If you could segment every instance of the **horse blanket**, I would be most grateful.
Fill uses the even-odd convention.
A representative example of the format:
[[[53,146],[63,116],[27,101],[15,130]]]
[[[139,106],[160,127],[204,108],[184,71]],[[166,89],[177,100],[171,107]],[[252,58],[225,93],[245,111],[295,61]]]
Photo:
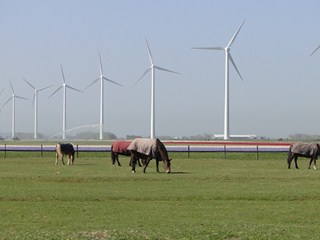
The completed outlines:
[[[128,150],[128,146],[129,146],[131,142],[127,141],[117,141],[113,143],[112,144],[112,151],[116,153],[123,154],[127,154]]]
[[[73,145],[69,143],[63,144],[61,143],[59,144],[61,148],[61,153],[66,155],[69,154],[74,154],[75,152]]]
[[[294,153],[306,156],[315,156],[317,158],[319,154],[319,150],[317,144],[315,143],[294,143],[291,148],[291,152]]]
[[[128,147],[128,150],[138,151],[137,152],[151,157],[154,158],[156,157],[157,148],[156,143],[156,139],[150,139],[136,138],[138,139],[134,139]]]

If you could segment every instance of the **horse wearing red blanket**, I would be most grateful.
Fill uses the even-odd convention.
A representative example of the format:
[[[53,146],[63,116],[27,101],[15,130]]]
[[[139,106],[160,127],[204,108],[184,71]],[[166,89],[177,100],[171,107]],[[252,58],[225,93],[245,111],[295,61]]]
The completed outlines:
[[[115,167],[116,161],[118,164],[118,166],[121,166],[118,156],[121,155],[127,156],[131,156],[131,152],[128,150],[128,146],[132,143],[129,141],[116,141],[112,143],[111,148],[111,157],[112,163]],[[141,168],[141,164],[138,158],[137,160],[139,165]],[[131,165],[131,160],[129,165],[130,167]]]

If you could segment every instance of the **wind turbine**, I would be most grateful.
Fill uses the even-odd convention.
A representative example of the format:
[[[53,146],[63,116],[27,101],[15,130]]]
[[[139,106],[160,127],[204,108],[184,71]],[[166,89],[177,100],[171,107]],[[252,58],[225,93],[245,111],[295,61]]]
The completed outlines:
[[[12,139],[15,137],[15,100],[16,98],[26,100],[28,99],[20,96],[15,95],[13,87],[11,81],[9,81],[12,92],[12,96],[4,103],[0,109],[1,110],[11,99],[12,101],[12,137],[11,135]]]
[[[24,78],[23,79],[34,91],[33,101],[34,111],[34,139],[37,139],[38,135],[38,94],[39,92],[49,88],[53,86],[53,85],[48,86],[40,89],[36,89],[31,83]]]
[[[63,119],[62,134],[62,138],[65,139],[66,135],[66,96],[67,88],[71,89],[75,91],[81,92],[83,92],[79,90],[70,86],[66,83],[65,78],[64,72],[62,66],[63,65],[60,65],[62,74],[62,81],[63,79],[62,85],[55,90],[48,98],[50,98],[52,96],[61,89],[63,89]]]
[[[112,83],[123,87],[124,86],[120,84],[109,79],[105,77],[103,73],[102,62],[100,53],[99,53],[100,71],[100,77],[95,80],[90,84],[82,91],[84,91],[88,88],[94,84],[98,81],[100,81],[100,121],[99,125],[100,129],[100,140],[104,139],[103,138],[104,120],[104,81],[107,81]]]
[[[310,55],[311,56],[320,48],[320,44]]]
[[[151,126],[150,134],[150,138],[153,139],[155,138],[155,71],[156,69],[159,70],[177,74],[181,74],[180,73],[163,68],[156,65],[154,63],[149,45],[147,39],[145,39],[148,51],[150,63],[151,65],[142,75],[135,83],[133,86],[135,86],[151,69],[151,122],[150,126]]]
[[[215,50],[221,50],[225,51],[225,95],[224,116],[224,139],[227,140],[230,138],[229,127],[229,61],[231,62],[238,74],[242,81],[243,79],[237,67],[236,66],[234,61],[230,53],[230,48],[232,45],[239,32],[243,25],[245,21],[246,20],[244,20],[233,36],[229,42],[226,47],[203,47],[191,48],[194,49]]]

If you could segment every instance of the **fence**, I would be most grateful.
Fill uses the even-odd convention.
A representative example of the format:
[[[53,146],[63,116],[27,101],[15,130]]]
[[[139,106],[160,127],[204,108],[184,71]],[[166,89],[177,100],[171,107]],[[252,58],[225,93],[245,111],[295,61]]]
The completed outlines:
[[[259,144],[237,143],[233,144],[231,143],[219,144],[211,143],[210,145],[200,144],[202,143],[191,144],[177,145],[168,143],[166,146],[168,152],[183,152],[188,154],[189,159],[192,152],[217,152],[224,153],[225,158],[227,157],[227,153],[256,153],[256,158],[259,159],[259,153],[272,152],[287,152],[289,148],[290,144]],[[8,152],[40,152],[42,158],[44,152],[55,152],[55,145],[13,145],[5,144],[0,146],[0,152],[4,152],[4,156],[5,158]],[[77,157],[78,157],[80,152],[111,152],[111,145],[80,145],[76,144],[78,145],[74,145]]]

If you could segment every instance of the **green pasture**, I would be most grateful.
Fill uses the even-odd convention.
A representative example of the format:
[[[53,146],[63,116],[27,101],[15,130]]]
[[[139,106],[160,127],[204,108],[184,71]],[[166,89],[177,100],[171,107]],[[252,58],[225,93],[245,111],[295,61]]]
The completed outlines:
[[[300,159],[300,170],[286,168],[286,153],[260,154],[258,161],[255,154],[245,153],[227,154],[227,159],[220,153],[191,153],[190,158],[184,153],[170,153],[173,158],[171,174],[156,173],[154,160],[150,164],[145,175],[139,167],[136,174],[132,174],[128,166],[129,158],[121,157],[122,167],[112,167],[109,153],[80,153],[73,166],[54,165],[54,153],[47,153],[41,158],[38,153],[22,153],[8,152],[5,158],[0,151],[0,239],[214,239],[319,239],[320,231],[318,224],[320,220],[320,183],[319,178],[320,170],[307,170],[308,160]]]

